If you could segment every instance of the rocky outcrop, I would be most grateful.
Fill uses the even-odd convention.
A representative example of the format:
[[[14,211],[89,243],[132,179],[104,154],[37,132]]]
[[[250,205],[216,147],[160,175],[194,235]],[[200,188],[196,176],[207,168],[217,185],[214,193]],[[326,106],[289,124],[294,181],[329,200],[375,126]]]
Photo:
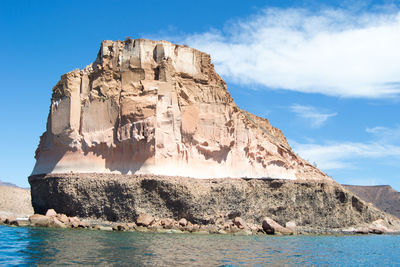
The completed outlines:
[[[227,222],[231,222],[239,230],[247,224],[262,225],[264,218],[268,217],[280,225],[287,225],[286,229],[294,228],[315,230],[320,229],[331,229],[367,225],[379,219],[385,220],[388,224],[400,226],[398,220],[378,210],[342,188],[339,184],[328,182],[310,182],[287,180],[265,179],[197,179],[181,177],[171,177],[148,175],[143,176],[112,174],[49,174],[45,175],[30,176],[29,180],[32,187],[33,204],[35,208],[35,212],[44,214],[48,209],[53,208],[58,212],[71,216],[122,222],[137,222],[142,225],[150,225],[157,218],[161,220],[160,224],[166,225],[170,224],[167,219],[163,221],[161,219],[168,218],[178,221],[183,218],[192,224],[203,225],[223,225]]]
[[[288,234],[293,234],[293,231],[290,229],[282,226],[270,218],[266,216],[262,222],[262,227],[264,231],[268,234],[273,234],[278,233],[285,234],[290,235]]]
[[[382,219],[386,227],[396,226],[398,221],[362,201],[357,197],[346,191],[329,177],[294,153],[280,130],[272,127],[268,121],[238,108],[227,90],[226,84],[215,71],[209,55],[185,46],[175,45],[168,42],[139,39],[122,41],[103,41],[95,62],[81,70],[76,70],[63,75],[53,90],[46,132],[41,136],[33,172],[29,179],[31,185],[32,203],[36,213],[44,214],[51,208],[59,214],[124,223],[136,222],[138,229],[182,229],[189,231],[203,230],[210,233],[267,231],[261,228],[264,218],[269,217],[264,228],[271,232],[291,233],[319,229],[331,229],[366,224]],[[62,217],[48,216],[52,225],[65,224]],[[79,222],[69,219],[68,224],[79,228]],[[127,225],[120,225],[119,229],[132,229]],[[106,230],[114,229],[109,226],[99,226]]]
[[[199,178],[242,178],[268,178],[314,180],[332,180],[323,173],[293,153],[281,131],[271,126],[267,119],[261,118],[240,109],[234,102],[227,90],[226,84],[214,70],[209,55],[188,47],[167,42],[138,39],[122,41],[103,41],[96,61],[82,70],[76,70],[63,75],[53,90],[46,132],[42,136],[36,154],[37,161],[32,174],[59,173],[101,173],[146,174],[180,176]]]
[[[400,192],[396,191],[392,187],[388,185],[368,186],[346,185],[342,185],[347,189],[355,194],[365,201],[371,203],[375,206],[383,211],[393,215],[400,218]]]

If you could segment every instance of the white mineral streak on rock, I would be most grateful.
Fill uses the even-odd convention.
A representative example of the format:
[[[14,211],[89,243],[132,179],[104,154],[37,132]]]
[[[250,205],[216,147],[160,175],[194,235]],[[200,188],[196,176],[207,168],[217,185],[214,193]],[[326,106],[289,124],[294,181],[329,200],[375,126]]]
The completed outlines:
[[[98,172],[96,173],[150,174],[193,177],[198,178],[218,178],[229,177],[301,179],[310,180],[332,180],[323,173],[293,153],[281,131],[271,126],[267,119],[261,118],[242,110],[237,107],[227,90],[226,84],[214,70],[209,55],[188,47],[172,44],[168,42],[138,39],[123,41],[103,41],[96,61],[82,70],[76,70],[64,75],[53,89],[52,102],[46,131],[41,138],[36,154],[37,161],[32,174],[74,172],[79,173]]]

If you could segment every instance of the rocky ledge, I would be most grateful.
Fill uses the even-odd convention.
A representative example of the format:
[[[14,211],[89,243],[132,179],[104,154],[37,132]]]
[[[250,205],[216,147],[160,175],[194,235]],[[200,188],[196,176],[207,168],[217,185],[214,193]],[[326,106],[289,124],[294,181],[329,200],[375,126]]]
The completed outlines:
[[[240,232],[249,234],[264,233],[275,233],[292,234],[296,232],[305,234],[310,233],[322,234],[337,233],[372,233],[395,232],[400,230],[400,223],[398,219],[377,209],[346,190],[335,182],[311,182],[271,179],[200,179],[147,175],[91,174],[71,174],[58,174],[36,175],[29,178],[32,189],[33,205],[36,213],[45,214],[49,208],[72,217],[77,216],[90,222],[109,221],[108,227],[126,230],[136,230],[177,231],[221,233],[231,233]]]

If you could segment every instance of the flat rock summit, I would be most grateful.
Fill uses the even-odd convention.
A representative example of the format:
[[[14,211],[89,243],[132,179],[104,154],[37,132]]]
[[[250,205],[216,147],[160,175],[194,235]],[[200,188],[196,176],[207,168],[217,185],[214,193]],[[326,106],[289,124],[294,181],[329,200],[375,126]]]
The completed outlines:
[[[377,220],[385,221],[385,228],[398,223],[397,219],[378,210],[346,190],[331,178],[293,152],[281,131],[271,126],[267,119],[255,116],[239,108],[234,102],[227,89],[227,85],[215,71],[209,55],[192,48],[167,42],[140,39],[122,41],[103,41],[96,60],[82,70],[75,70],[63,75],[53,90],[46,132],[42,135],[35,156],[37,162],[29,179],[35,212],[44,214],[49,209],[72,216],[117,221],[134,221],[143,213],[159,218],[184,219],[197,224],[217,224],[239,216],[250,223],[260,224],[266,215],[284,226],[288,221],[301,227],[318,228],[340,228],[371,223]]]

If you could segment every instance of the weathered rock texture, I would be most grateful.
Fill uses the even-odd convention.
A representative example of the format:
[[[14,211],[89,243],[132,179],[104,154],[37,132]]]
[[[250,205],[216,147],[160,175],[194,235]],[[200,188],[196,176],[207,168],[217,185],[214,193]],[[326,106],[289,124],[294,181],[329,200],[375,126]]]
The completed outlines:
[[[365,201],[371,203],[375,206],[383,211],[393,215],[400,218],[400,192],[396,191],[389,185],[368,186],[346,185],[342,185],[347,189],[355,194]]]
[[[111,221],[124,221],[128,222],[137,221],[139,214],[147,214],[155,218],[171,218],[178,220],[185,218],[192,223],[203,225],[208,224],[215,224],[234,219],[239,216],[246,222],[260,225],[266,216],[283,225],[289,222],[294,222],[300,227],[309,227],[313,229],[325,229],[340,228],[357,225],[367,224],[382,218],[400,230],[400,224],[397,219],[380,211],[342,188],[339,184],[332,182],[311,182],[287,180],[259,179],[199,179],[180,177],[168,177],[149,175],[142,176],[113,174],[50,174],[31,176],[29,180],[32,187],[32,196],[35,212],[44,214],[49,208],[53,208],[59,213],[64,213],[70,216],[101,219]]]
[[[32,174],[57,173],[99,173],[148,174],[205,178],[240,177],[257,178],[261,177],[287,179],[316,180],[332,180],[323,173],[293,153],[281,131],[271,126],[267,119],[258,117],[238,108],[228,92],[226,84],[214,70],[209,55],[185,46],[175,45],[165,41],[154,41],[141,39],[122,41],[103,41],[96,62],[81,70],[76,70],[64,75],[54,88],[51,103],[46,132],[42,136],[36,154],[37,161]]]
[[[104,41],[95,62],[82,70],[78,70],[65,74],[54,88],[46,132],[42,136],[36,154],[37,161],[30,179],[34,212],[43,214],[50,208],[67,215],[115,221],[136,221],[141,213],[158,218],[172,218],[177,221],[183,218],[192,223],[202,225],[221,223],[239,217],[246,223],[255,223],[259,225],[266,216],[283,226],[290,221],[301,227],[337,228],[372,222],[382,218],[389,225],[388,217],[348,192],[319,170],[293,153],[283,134],[266,120],[239,109],[229,94],[225,83],[215,72],[209,55],[188,47],[176,45],[167,42],[139,39],[120,42]],[[236,225],[241,225],[240,219],[235,219]]]

